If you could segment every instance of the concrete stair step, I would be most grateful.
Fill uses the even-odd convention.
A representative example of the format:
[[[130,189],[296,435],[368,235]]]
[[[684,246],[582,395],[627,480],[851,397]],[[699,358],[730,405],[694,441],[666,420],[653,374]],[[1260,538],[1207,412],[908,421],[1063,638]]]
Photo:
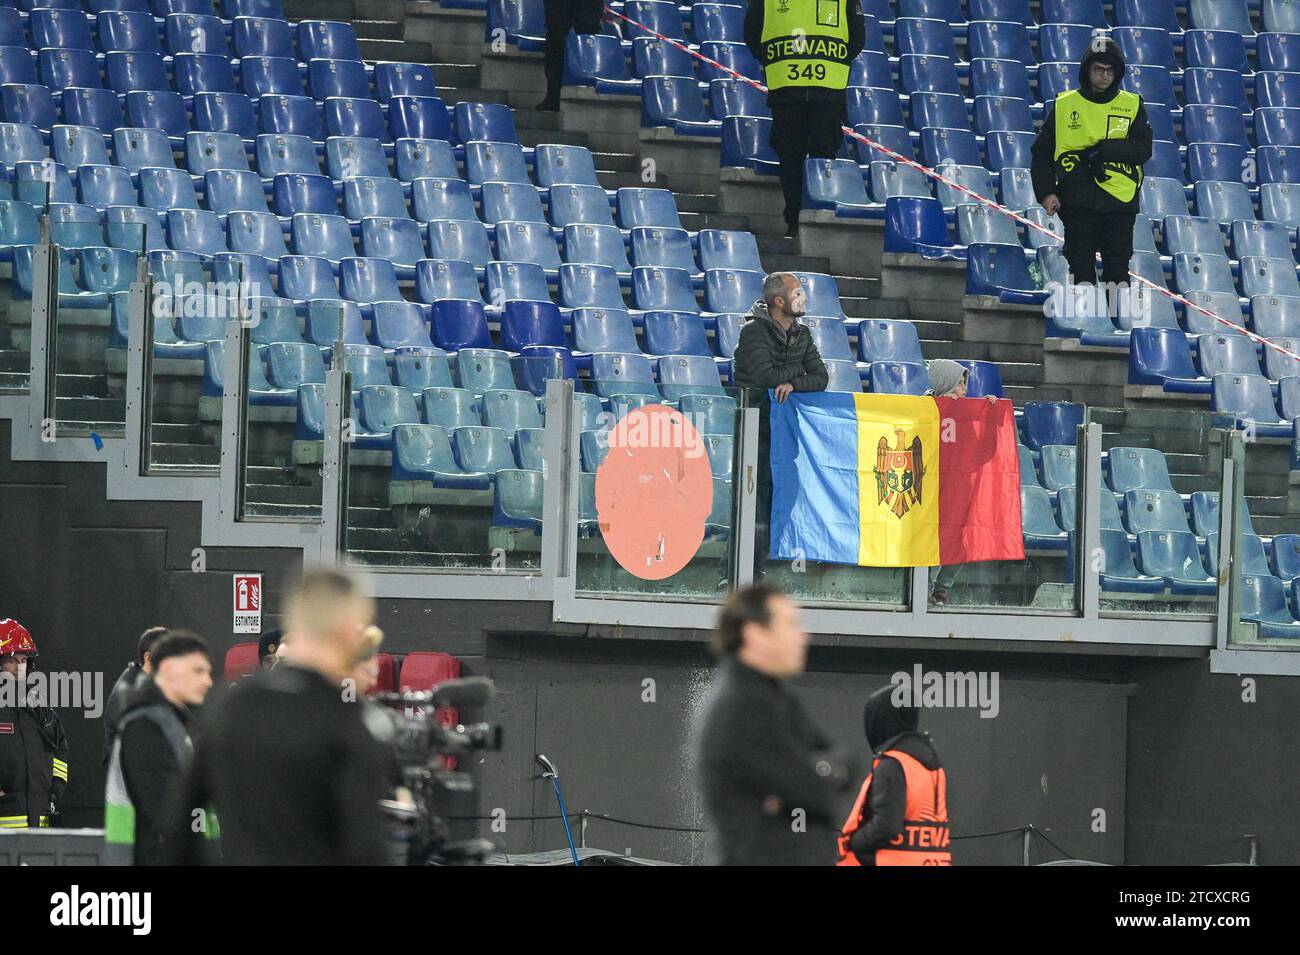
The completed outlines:
[[[363,59],[369,61],[428,62],[432,57],[432,49],[427,43],[406,39],[399,36],[391,38],[358,38],[358,47]]]
[[[354,20],[352,22],[359,41],[375,39],[392,40],[401,40],[403,35],[403,25],[400,21],[380,20]]]
[[[476,90],[479,86],[481,68],[478,64],[459,61],[450,62],[429,62],[438,85],[453,89]],[[454,105],[455,100],[451,100],[448,105]],[[524,111],[532,115],[533,110]],[[422,60],[416,62],[426,62]]]

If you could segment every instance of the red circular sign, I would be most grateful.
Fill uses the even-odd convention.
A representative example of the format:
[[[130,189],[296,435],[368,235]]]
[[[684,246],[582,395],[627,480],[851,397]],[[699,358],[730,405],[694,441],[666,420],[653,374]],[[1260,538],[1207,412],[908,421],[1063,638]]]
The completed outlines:
[[[662,405],[646,405],[627,414],[607,433],[608,452],[596,475],[596,502],[599,525],[607,547],[620,566],[638,578],[658,581],[675,575],[693,559],[702,542],[713,499],[713,479],[705,442],[691,423],[681,413]]]

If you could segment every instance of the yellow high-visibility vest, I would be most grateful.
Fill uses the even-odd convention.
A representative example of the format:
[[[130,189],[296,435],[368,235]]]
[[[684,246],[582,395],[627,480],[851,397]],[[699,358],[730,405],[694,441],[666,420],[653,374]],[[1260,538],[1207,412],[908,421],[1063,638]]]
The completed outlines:
[[[844,0],[751,0],[765,3],[763,31],[761,41],[765,62],[765,83],[769,90],[791,87],[822,87],[841,90],[847,88],[849,75],[847,10]]]
[[[1073,172],[1077,162],[1076,153],[1087,150],[1104,139],[1126,139],[1139,110],[1140,97],[1136,94],[1122,90],[1108,103],[1096,103],[1089,100],[1077,89],[1058,96],[1055,106],[1055,159],[1059,173]],[[1107,161],[1104,167],[1109,176],[1106,180],[1097,182],[1098,186],[1121,202],[1130,203],[1141,188],[1143,173],[1141,166]]]

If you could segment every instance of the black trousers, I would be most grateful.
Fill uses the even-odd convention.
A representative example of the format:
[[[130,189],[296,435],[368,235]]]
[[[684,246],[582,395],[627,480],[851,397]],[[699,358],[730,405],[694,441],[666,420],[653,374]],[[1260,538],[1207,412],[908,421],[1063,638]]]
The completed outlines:
[[[827,102],[800,100],[771,105],[772,119],[771,144],[780,161],[780,177],[785,201],[784,217],[788,225],[797,225],[802,202],[804,162],[807,158],[834,158],[843,142],[844,100]]]
[[[1127,284],[1133,250],[1133,232],[1136,214],[1110,211],[1100,211],[1087,207],[1062,207],[1059,213],[1065,229],[1063,253],[1076,284],[1094,284],[1096,280],[1095,257],[1099,252],[1102,258],[1102,282],[1106,284]]]
[[[570,30],[583,34],[592,34],[600,31],[604,5],[602,0],[544,0],[545,33],[544,64],[548,97],[559,97],[562,84],[566,38]]]

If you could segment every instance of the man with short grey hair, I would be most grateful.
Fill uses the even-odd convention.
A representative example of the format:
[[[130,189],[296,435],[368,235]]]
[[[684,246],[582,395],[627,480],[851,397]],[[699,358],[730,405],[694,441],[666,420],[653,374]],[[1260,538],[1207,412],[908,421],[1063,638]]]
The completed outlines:
[[[755,302],[741,331],[733,358],[732,384],[746,389],[746,404],[760,409],[759,473],[756,527],[757,560],[761,563],[767,558],[767,531],[769,523],[772,491],[770,464],[770,410],[769,389],[777,402],[782,403],[794,392],[824,391],[830,377],[809,328],[797,320],[805,314],[806,294],[797,276],[789,272],[775,272],[768,275],[763,286],[763,300]]]

